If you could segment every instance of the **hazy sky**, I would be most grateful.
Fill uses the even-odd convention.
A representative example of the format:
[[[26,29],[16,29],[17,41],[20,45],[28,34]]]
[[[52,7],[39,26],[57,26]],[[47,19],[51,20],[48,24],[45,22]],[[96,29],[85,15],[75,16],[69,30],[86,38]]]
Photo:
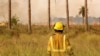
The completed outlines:
[[[46,18],[47,20],[48,18],[48,12],[47,14],[48,10],[48,0],[31,0],[32,8],[32,23],[39,22],[47,22]],[[28,0],[12,0],[12,16],[16,14],[19,18],[21,22],[23,22],[27,23],[28,15]],[[51,0],[51,16],[54,17],[66,17],[66,2],[65,1],[67,0],[56,0],[56,3],[55,0]],[[99,7],[100,3],[100,0],[88,0],[89,16],[99,17],[100,15],[100,5]],[[79,8],[82,6],[83,6],[84,2],[84,0],[69,0],[69,10],[70,16],[74,16],[78,15]],[[7,20],[8,18],[8,0],[0,0],[0,20],[2,21],[3,20]]]

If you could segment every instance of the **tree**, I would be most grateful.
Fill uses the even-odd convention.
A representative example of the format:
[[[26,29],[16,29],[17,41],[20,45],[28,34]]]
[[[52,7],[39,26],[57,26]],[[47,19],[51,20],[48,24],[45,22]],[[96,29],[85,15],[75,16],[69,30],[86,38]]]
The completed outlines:
[[[18,25],[19,19],[15,14],[11,19],[12,30],[18,30]]]
[[[20,33],[18,25],[19,19],[15,14],[14,16],[12,16],[11,20],[11,24],[12,28],[10,32],[8,33],[12,36],[14,36],[18,38],[20,34],[18,33]]]
[[[8,4],[9,8],[9,19],[8,24],[8,28],[11,29],[11,0],[9,0],[9,6]]]
[[[84,19],[85,23],[85,29],[87,32],[88,28],[88,15],[87,10],[88,12],[87,4],[87,0],[85,0],[85,21]]]
[[[82,6],[79,11],[79,16],[81,14],[83,18],[83,25],[84,25],[85,13],[85,8],[86,7]]]
[[[29,18],[28,21],[29,21],[28,25],[28,29],[29,33],[32,33],[31,21],[31,0],[28,0],[28,14]]]
[[[48,0],[48,27],[51,28],[50,23],[51,25],[51,22],[50,17],[51,19],[50,13],[51,15],[50,8],[50,0]]]
[[[17,16],[15,14],[11,19],[12,24],[11,22],[11,24],[12,26],[16,26],[17,25],[19,20]]]
[[[69,30],[69,7],[68,0],[66,0],[66,10],[67,18],[66,16],[67,20],[67,27]]]

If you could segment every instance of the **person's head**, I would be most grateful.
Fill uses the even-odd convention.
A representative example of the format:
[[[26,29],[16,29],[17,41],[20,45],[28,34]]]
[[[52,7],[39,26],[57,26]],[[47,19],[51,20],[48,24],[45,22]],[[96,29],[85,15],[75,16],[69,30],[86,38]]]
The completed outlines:
[[[63,23],[61,22],[56,22],[54,25],[54,31],[57,32],[63,33],[64,27]]]

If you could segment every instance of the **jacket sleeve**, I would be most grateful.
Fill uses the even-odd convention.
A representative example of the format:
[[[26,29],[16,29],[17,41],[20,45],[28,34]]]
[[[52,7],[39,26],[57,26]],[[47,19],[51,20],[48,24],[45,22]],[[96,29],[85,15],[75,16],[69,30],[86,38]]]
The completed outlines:
[[[66,49],[69,56],[73,56],[72,55],[74,56],[73,50],[71,45],[69,39],[66,39]]]
[[[66,44],[66,48],[68,51],[71,50],[71,46],[68,38],[65,40]]]

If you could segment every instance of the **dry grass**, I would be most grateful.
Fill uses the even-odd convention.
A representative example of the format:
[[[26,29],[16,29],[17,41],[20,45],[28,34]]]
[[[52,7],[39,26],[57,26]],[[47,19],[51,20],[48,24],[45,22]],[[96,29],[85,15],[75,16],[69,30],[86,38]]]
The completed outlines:
[[[48,28],[43,26],[42,27],[40,26],[34,26],[33,29],[33,34],[31,34],[23,33],[23,32],[27,32],[27,30],[22,32],[20,32],[19,37],[20,38],[16,38],[15,34],[14,36],[11,35],[10,37],[9,34],[8,35],[9,32],[5,34],[0,34],[0,56],[47,56],[47,50],[46,52],[47,43],[49,36],[52,35],[53,31],[52,30],[48,30]],[[92,27],[93,29],[87,32],[83,32],[85,31],[81,28],[80,28],[75,27],[71,28],[71,30],[66,30],[65,28],[65,33],[67,37],[69,37],[71,44],[73,47],[73,49],[75,56],[100,56],[100,36],[99,32],[100,32],[99,30],[100,28],[97,27],[97,28]],[[97,29],[99,31],[96,31]],[[94,30],[95,28],[96,30]]]

